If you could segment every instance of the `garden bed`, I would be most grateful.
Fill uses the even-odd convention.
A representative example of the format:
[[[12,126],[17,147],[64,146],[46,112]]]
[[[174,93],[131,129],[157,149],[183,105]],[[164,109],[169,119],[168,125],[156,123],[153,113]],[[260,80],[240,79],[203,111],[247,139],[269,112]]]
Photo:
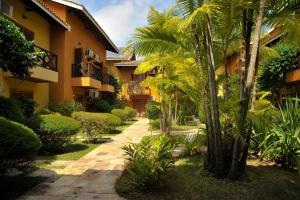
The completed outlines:
[[[203,160],[199,157],[190,157],[188,158],[180,159],[175,163],[175,167],[169,170],[167,176],[161,179],[161,181],[157,184],[153,190],[141,192],[133,190],[129,184],[131,181],[126,171],[122,175],[117,182],[115,186],[117,192],[123,197],[127,199],[133,199],[154,200],[158,199],[163,200],[175,200],[188,199],[192,200],[219,199],[237,200],[241,199],[256,200],[260,199],[265,200],[270,199],[275,200],[277,199],[294,200],[300,197],[300,178],[296,171],[290,171],[281,169],[275,166],[271,166],[262,164],[248,165],[247,170],[247,175],[240,180],[233,182],[229,180],[218,180],[203,170]]]

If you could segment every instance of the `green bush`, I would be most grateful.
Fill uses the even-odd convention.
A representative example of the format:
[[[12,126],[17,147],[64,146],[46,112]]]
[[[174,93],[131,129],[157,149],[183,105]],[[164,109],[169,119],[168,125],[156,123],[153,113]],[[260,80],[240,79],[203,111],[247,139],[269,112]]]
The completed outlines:
[[[83,111],[83,107],[82,104],[75,101],[66,101],[62,103],[50,103],[49,108],[51,111],[59,113],[62,115],[67,116],[72,116],[70,115],[74,112]]]
[[[206,139],[206,135],[204,134],[197,133],[197,134],[189,136],[186,137],[184,141],[185,147],[185,153],[190,156],[196,154],[201,153],[201,146],[202,148],[205,144]]]
[[[146,106],[146,114],[147,118],[151,119],[149,120],[154,120],[159,118],[160,116],[160,104],[157,102],[155,102],[151,101],[147,103]]]
[[[41,146],[41,142],[37,135],[29,128],[16,122],[13,122],[1,117],[0,118],[0,167],[5,168],[9,165],[18,161],[25,161],[29,159]]]
[[[158,137],[144,137],[142,141],[138,144],[131,144],[123,147],[124,152],[127,156],[127,164],[126,168],[133,182],[132,183],[135,188],[138,189],[144,190],[155,185],[166,172],[167,169],[173,166],[174,160],[172,156],[172,152],[177,144],[177,140],[171,140],[168,136],[163,135]]]
[[[25,117],[28,118],[32,117],[34,113],[36,106],[37,108],[37,103],[32,99],[25,96],[22,96],[17,99],[17,102]]]
[[[127,111],[126,113],[125,109],[113,109],[111,112],[112,114],[118,117],[123,121],[126,121],[127,119]]]
[[[152,130],[156,130],[160,129],[160,119],[155,119],[157,120],[150,121],[149,125],[150,123],[150,129]]]
[[[112,109],[112,107],[107,101],[100,99],[91,99],[88,104],[87,109],[90,112],[95,112],[106,113],[110,113]]]
[[[280,114],[274,117],[274,123],[272,123],[270,132],[261,145],[265,147],[261,155],[274,159],[278,163],[284,166],[292,168],[297,166],[297,162],[300,158],[300,99],[287,99],[283,108],[280,108]]]
[[[7,119],[21,123],[24,121],[25,117],[21,109],[16,101],[12,99],[1,96],[0,97],[0,116],[7,118]]]
[[[102,136],[102,134],[108,133],[117,126],[121,124],[121,119],[111,114],[107,113],[99,113],[79,112],[75,112],[71,115],[81,123],[82,130],[86,137],[86,141],[90,143],[93,142],[97,142]]]
[[[124,109],[126,113],[127,117],[127,119],[131,120],[135,119],[135,118],[137,114],[137,110],[133,108],[129,107],[125,107]]]
[[[38,115],[29,120],[28,124],[39,136],[42,142],[44,150],[54,153],[59,152],[63,149],[64,145],[65,145],[72,141],[72,138],[76,135],[80,128],[80,122],[70,117],[63,116],[56,113],[57,114],[42,115]]]

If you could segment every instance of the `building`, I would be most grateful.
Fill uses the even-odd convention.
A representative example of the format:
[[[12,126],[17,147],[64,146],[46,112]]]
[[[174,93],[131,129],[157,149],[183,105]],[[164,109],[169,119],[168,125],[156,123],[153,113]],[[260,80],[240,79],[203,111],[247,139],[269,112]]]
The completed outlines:
[[[57,84],[59,80],[58,70],[60,67],[58,60],[63,59],[55,51],[55,45],[52,44],[57,35],[53,34],[53,30],[57,30],[60,32],[67,32],[70,30],[70,26],[62,19],[44,5],[42,1],[36,0],[0,0],[0,14],[15,23],[21,29],[28,40],[34,41],[35,49],[37,51],[41,51],[45,53],[44,57],[40,59],[40,64],[31,70],[32,74],[30,79],[23,80],[13,77],[11,73],[7,72],[0,72],[0,83],[1,87],[0,95],[13,98],[17,98],[22,95],[29,97],[36,101],[38,105],[37,111],[48,106],[49,100],[49,88],[51,83]]]
[[[154,69],[147,73],[139,75],[135,75],[134,72],[135,70],[142,61],[143,60],[137,60],[134,54],[128,53],[122,48],[120,48],[120,52],[119,54],[108,52],[107,57],[107,64],[111,70],[111,73],[116,75],[119,79],[122,86],[121,93],[122,98],[127,100],[129,105],[137,110],[140,116],[143,116],[145,113],[145,105],[150,101],[159,101],[160,99],[159,95],[154,88],[146,87],[141,86],[141,82],[145,80],[149,76],[156,76],[156,70]]]
[[[286,96],[299,96],[300,92],[300,53],[298,57],[298,62],[297,69],[294,70],[290,72],[286,73],[284,78],[285,80],[281,87],[279,91],[279,97],[277,98],[281,99]],[[232,73],[239,73],[240,67],[240,52],[236,52],[231,55],[227,57],[227,69],[229,74]],[[282,33],[279,30],[275,29],[271,31],[265,37],[261,39],[261,42],[267,46],[271,47],[275,45],[280,41],[282,37]],[[225,73],[225,66],[223,62],[216,72],[216,75],[221,75]]]
[[[89,97],[96,98],[100,97],[105,92],[114,92],[114,88],[110,83],[111,75],[107,73],[109,70],[106,61],[106,50],[118,53],[118,49],[84,6],[73,1],[65,0],[43,0],[44,4],[61,18],[66,23],[70,25],[70,31],[64,31],[58,28],[51,29],[51,34],[56,36],[51,42],[53,52],[59,56],[57,61],[59,66],[58,71],[58,83],[50,83],[50,101],[59,102],[74,100],[85,104]]]

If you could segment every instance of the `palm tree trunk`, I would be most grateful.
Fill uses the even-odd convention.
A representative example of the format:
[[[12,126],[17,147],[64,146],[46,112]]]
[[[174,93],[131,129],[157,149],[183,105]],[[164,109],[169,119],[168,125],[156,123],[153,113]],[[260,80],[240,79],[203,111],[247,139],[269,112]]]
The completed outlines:
[[[224,175],[224,160],[223,153],[222,140],[219,113],[217,94],[217,86],[215,76],[215,70],[214,57],[213,50],[212,35],[212,31],[210,18],[211,17],[207,16],[208,21],[207,23],[206,32],[205,39],[206,37],[207,53],[208,60],[209,78],[210,90],[211,94],[212,110],[213,127],[215,138],[215,142],[216,164],[216,174],[218,178],[222,178]],[[207,3],[210,1],[206,1]]]
[[[247,59],[245,59],[245,83],[242,79],[244,85],[241,89],[241,105],[240,120],[239,124],[240,128],[240,133],[241,133],[245,132],[244,128],[245,126],[247,114],[248,111],[251,94],[253,83],[256,61],[258,53],[259,43],[262,24],[263,20],[264,10],[266,2],[266,0],[260,0],[259,13],[256,21],[256,25],[255,29],[253,42],[250,59],[249,63],[249,67],[247,67]],[[239,163],[240,149],[240,141],[236,137],[235,141],[232,162],[231,167],[229,173],[229,178],[234,179],[238,178],[237,177],[238,172],[240,161]],[[242,50],[247,54],[248,53],[244,50],[248,49],[245,47],[246,48]],[[250,30],[246,30],[247,33]],[[247,58],[247,55],[244,56]],[[250,39],[248,38],[246,37],[246,39]],[[244,44],[247,45],[247,43]],[[246,19],[249,20],[251,19]]]

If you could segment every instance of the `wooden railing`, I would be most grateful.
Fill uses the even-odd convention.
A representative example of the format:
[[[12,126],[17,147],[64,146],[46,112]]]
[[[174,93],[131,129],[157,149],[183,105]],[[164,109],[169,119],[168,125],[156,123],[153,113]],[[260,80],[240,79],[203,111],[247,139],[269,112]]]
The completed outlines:
[[[83,66],[78,64],[73,64],[72,67],[72,77],[89,77],[95,79],[99,81],[102,81],[102,72],[101,68],[99,68],[89,64],[89,65],[85,67],[81,67]]]
[[[41,67],[54,71],[57,71],[57,55],[47,50],[35,45],[34,48],[36,52],[41,52],[44,54],[42,55],[37,57],[38,61],[38,66]]]

